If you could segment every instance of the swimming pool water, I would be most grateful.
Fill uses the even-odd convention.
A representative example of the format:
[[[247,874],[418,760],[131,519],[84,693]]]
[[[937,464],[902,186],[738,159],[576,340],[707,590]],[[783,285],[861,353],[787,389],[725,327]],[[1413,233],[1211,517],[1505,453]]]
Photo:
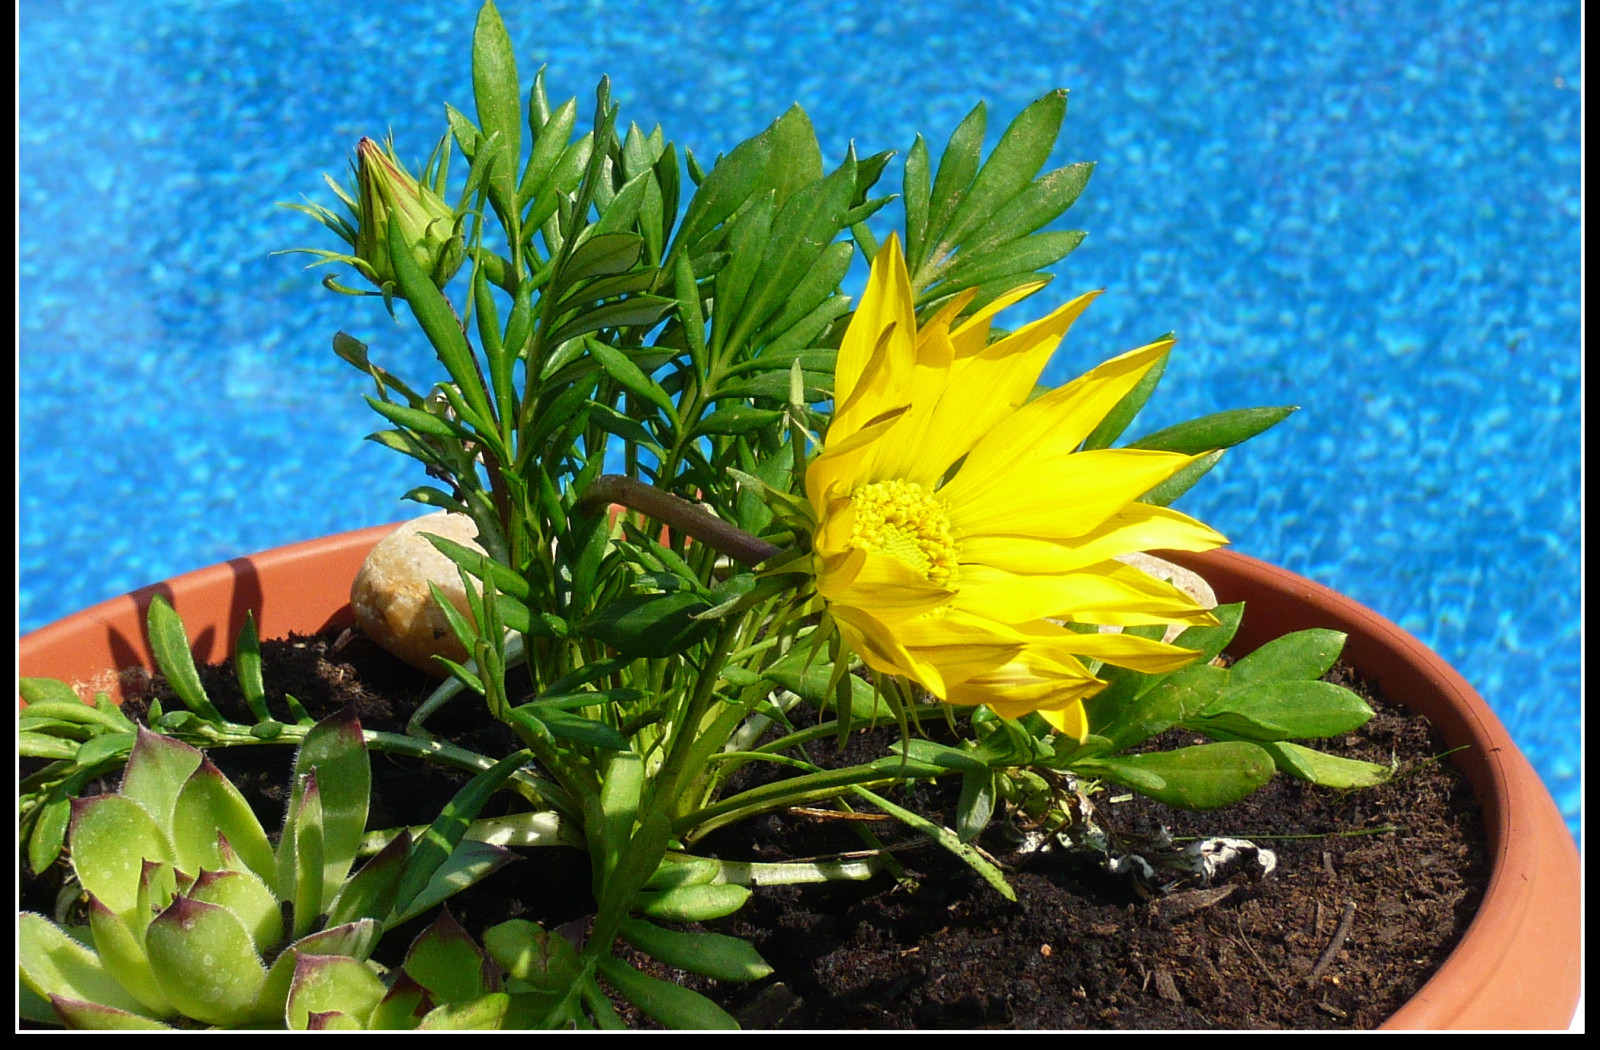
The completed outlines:
[[[608,72],[624,120],[656,124],[707,162],[800,101],[829,157],[908,147],[919,130],[936,150],[978,98],[989,104],[991,140],[1029,101],[1060,85],[1072,90],[1057,164],[1093,159],[1099,167],[1067,223],[1090,234],[1032,310],[1093,287],[1107,289],[1061,348],[1046,378],[1055,383],[1171,329],[1180,340],[1145,429],[1228,407],[1292,403],[1303,411],[1230,457],[1179,506],[1229,534],[1237,548],[1334,586],[1405,626],[1446,657],[1487,697],[1546,781],[1576,834],[1581,820],[1580,359],[1580,35],[1578,3],[1165,3],[501,2],[525,82],[544,63],[551,95],[591,111],[593,82]],[[397,496],[422,480],[405,461],[360,439],[377,425],[360,400],[362,379],[331,355],[330,336],[344,328],[405,375],[434,375],[421,335],[391,322],[375,301],[330,296],[284,247],[336,245],[304,217],[272,205],[306,195],[333,205],[319,174],[342,175],[356,139],[392,130],[402,157],[420,161],[443,130],[443,102],[472,111],[467,55],[478,1],[409,3],[26,0],[20,5],[18,614],[20,631],[161,578],[266,547],[415,514]],[[880,235],[901,219],[894,205],[880,214]],[[894,165],[879,189],[899,189]]]

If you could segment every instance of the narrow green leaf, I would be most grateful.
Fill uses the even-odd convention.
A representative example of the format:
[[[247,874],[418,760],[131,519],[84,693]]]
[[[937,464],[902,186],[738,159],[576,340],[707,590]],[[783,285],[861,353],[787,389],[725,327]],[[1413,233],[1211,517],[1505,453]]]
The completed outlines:
[[[670,397],[623,352],[597,339],[588,339],[587,346],[589,351],[613,379],[625,388],[649,401],[663,411],[669,419],[676,419],[675,408]]]
[[[1170,477],[1141,496],[1139,501],[1155,506],[1167,506],[1187,491],[1217,464],[1226,451],[1219,449],[1195,460]]]
[[[193,658],[183,623],[166,599],[160,595],[152,597],[147,616],[148,630],[152,653],[160,669],[179,698],[191,712],[212,723],[220,723],[224,721],[203,688]]]
[[[391,215],[388,232],[391,261],[400,290],[449,375],[472,410],[483,420],[492,422],[495,418],[469,345],[450,303],[421,269],[407,243],[397,215]]]
[[[621,926],[622,936],[636,948],[668,965],[707,977],[741,983],[757,980],[771,973],[772,969],[749,942],[739,938],[711,932],[682,932],[665,929],[643,919],[628,919]]]
[[[1172,426],[1132,442],[1128,447],[1175,452],[1192,455],[1237,445],[1263,432],[1297,411],[1297,405],[1236,409],[1209,415]]]
[[[492,2],[486,2],[480,10],[474,33],[472,71],[475,103],[482,133],[486,138],[497,138],[500,150],[489,173],[488,187],[491,200],[508,228],[514,230],[518,214],[516,170],[521,158],[521,123],[520,92],[513,48],[501,17]]]
[[[941,254],[963,243],[969,234],[1025,189],[1049,157],[1065,113],[1066,91],[1058,89],[1029,105],[1010,125],[981,169],[949,223],[940,235],[936,253]]]
[[[604,954],[598,958],[598,968],[621,994],[646,1014],[669,1028],[693,1030],[738,1030],[739,1026],[733,1017],[703,995],[685,987],[645,975],[626,963]]]
[[[531,757],[527,751],[519,750],[502,759],[489,769],[477,775],[455,795],[414,847],[394,896],[393,907],[395,913],[402,913],[430,882],[434,874],[459,844],[471,822],[496,790]]]
[[[1016,901],[1016,894],[1000,870],[973,847],[960,839],[956,833],[918,814],[899,806],[856,784],[851,789],[854,793],[903,822],[927,835],[966,863],[1007,900]]]

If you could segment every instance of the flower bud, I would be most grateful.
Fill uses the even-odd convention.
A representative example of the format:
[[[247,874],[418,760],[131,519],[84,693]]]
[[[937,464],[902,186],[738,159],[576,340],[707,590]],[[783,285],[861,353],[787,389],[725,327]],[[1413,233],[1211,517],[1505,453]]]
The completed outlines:
[[[370,138],[362,138],[357,146],[358,219],[354,253],[366,266],[362,273],[380,287],[396,282],[389,250],[388,230],[390,215],[397,216],[402,234],[420,268],[441,288],[454,276],[464,261],[465,253],[460,217],[441,197],[408,173],[395,155],[391,144],[384,148]]]

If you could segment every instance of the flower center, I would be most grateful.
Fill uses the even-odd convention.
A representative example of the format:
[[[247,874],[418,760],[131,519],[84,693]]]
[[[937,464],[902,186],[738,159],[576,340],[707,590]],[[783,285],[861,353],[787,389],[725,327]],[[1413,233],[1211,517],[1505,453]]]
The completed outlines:
[[[855,547],[870,552],[890,555],[915,569],[936,585],[949,587],[957,576],[959,548],[951,534],[950,523],[943,504],[932,494],[914,482],[891,480],[861,486],[851,493],[855,514],[851,544]]]

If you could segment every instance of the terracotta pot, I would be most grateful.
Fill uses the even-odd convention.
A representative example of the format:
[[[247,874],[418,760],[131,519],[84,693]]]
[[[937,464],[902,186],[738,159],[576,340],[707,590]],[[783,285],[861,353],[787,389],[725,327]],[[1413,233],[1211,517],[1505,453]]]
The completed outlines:
[[[1394,699],[1429,717],[1456,752],[1450,757],[1470,778],[1484,813],[1493,862],[1488,890],[1466,936],[1422,990],[1386,1023],[1387,1028],[1567,1029],[1581,993],[1579,859],[1572,837],[1547,791],[1482,698],[1435,654],[1390,621],[1318,584],[1235,552],[1163,555],[1203,574],[1223,602],[1245,600],[1249,609],[1234,649],[1242,653],[1286,632],[1315,626],[1338,629],[1350,635],[1344,655]],[[144,611],[152,595],[164,594],[182,616],[201,662],[222,659],[248,611],[254,610],[264,639],[352,623],[348,587],[367,551],[394,526],[390,524],[290,546],[190,573],[93,607],[20,639],[19,674],[61,678],[79,685],[85,697],[101,689],[120,699],[121,679],[153,669],[144,632]]]

